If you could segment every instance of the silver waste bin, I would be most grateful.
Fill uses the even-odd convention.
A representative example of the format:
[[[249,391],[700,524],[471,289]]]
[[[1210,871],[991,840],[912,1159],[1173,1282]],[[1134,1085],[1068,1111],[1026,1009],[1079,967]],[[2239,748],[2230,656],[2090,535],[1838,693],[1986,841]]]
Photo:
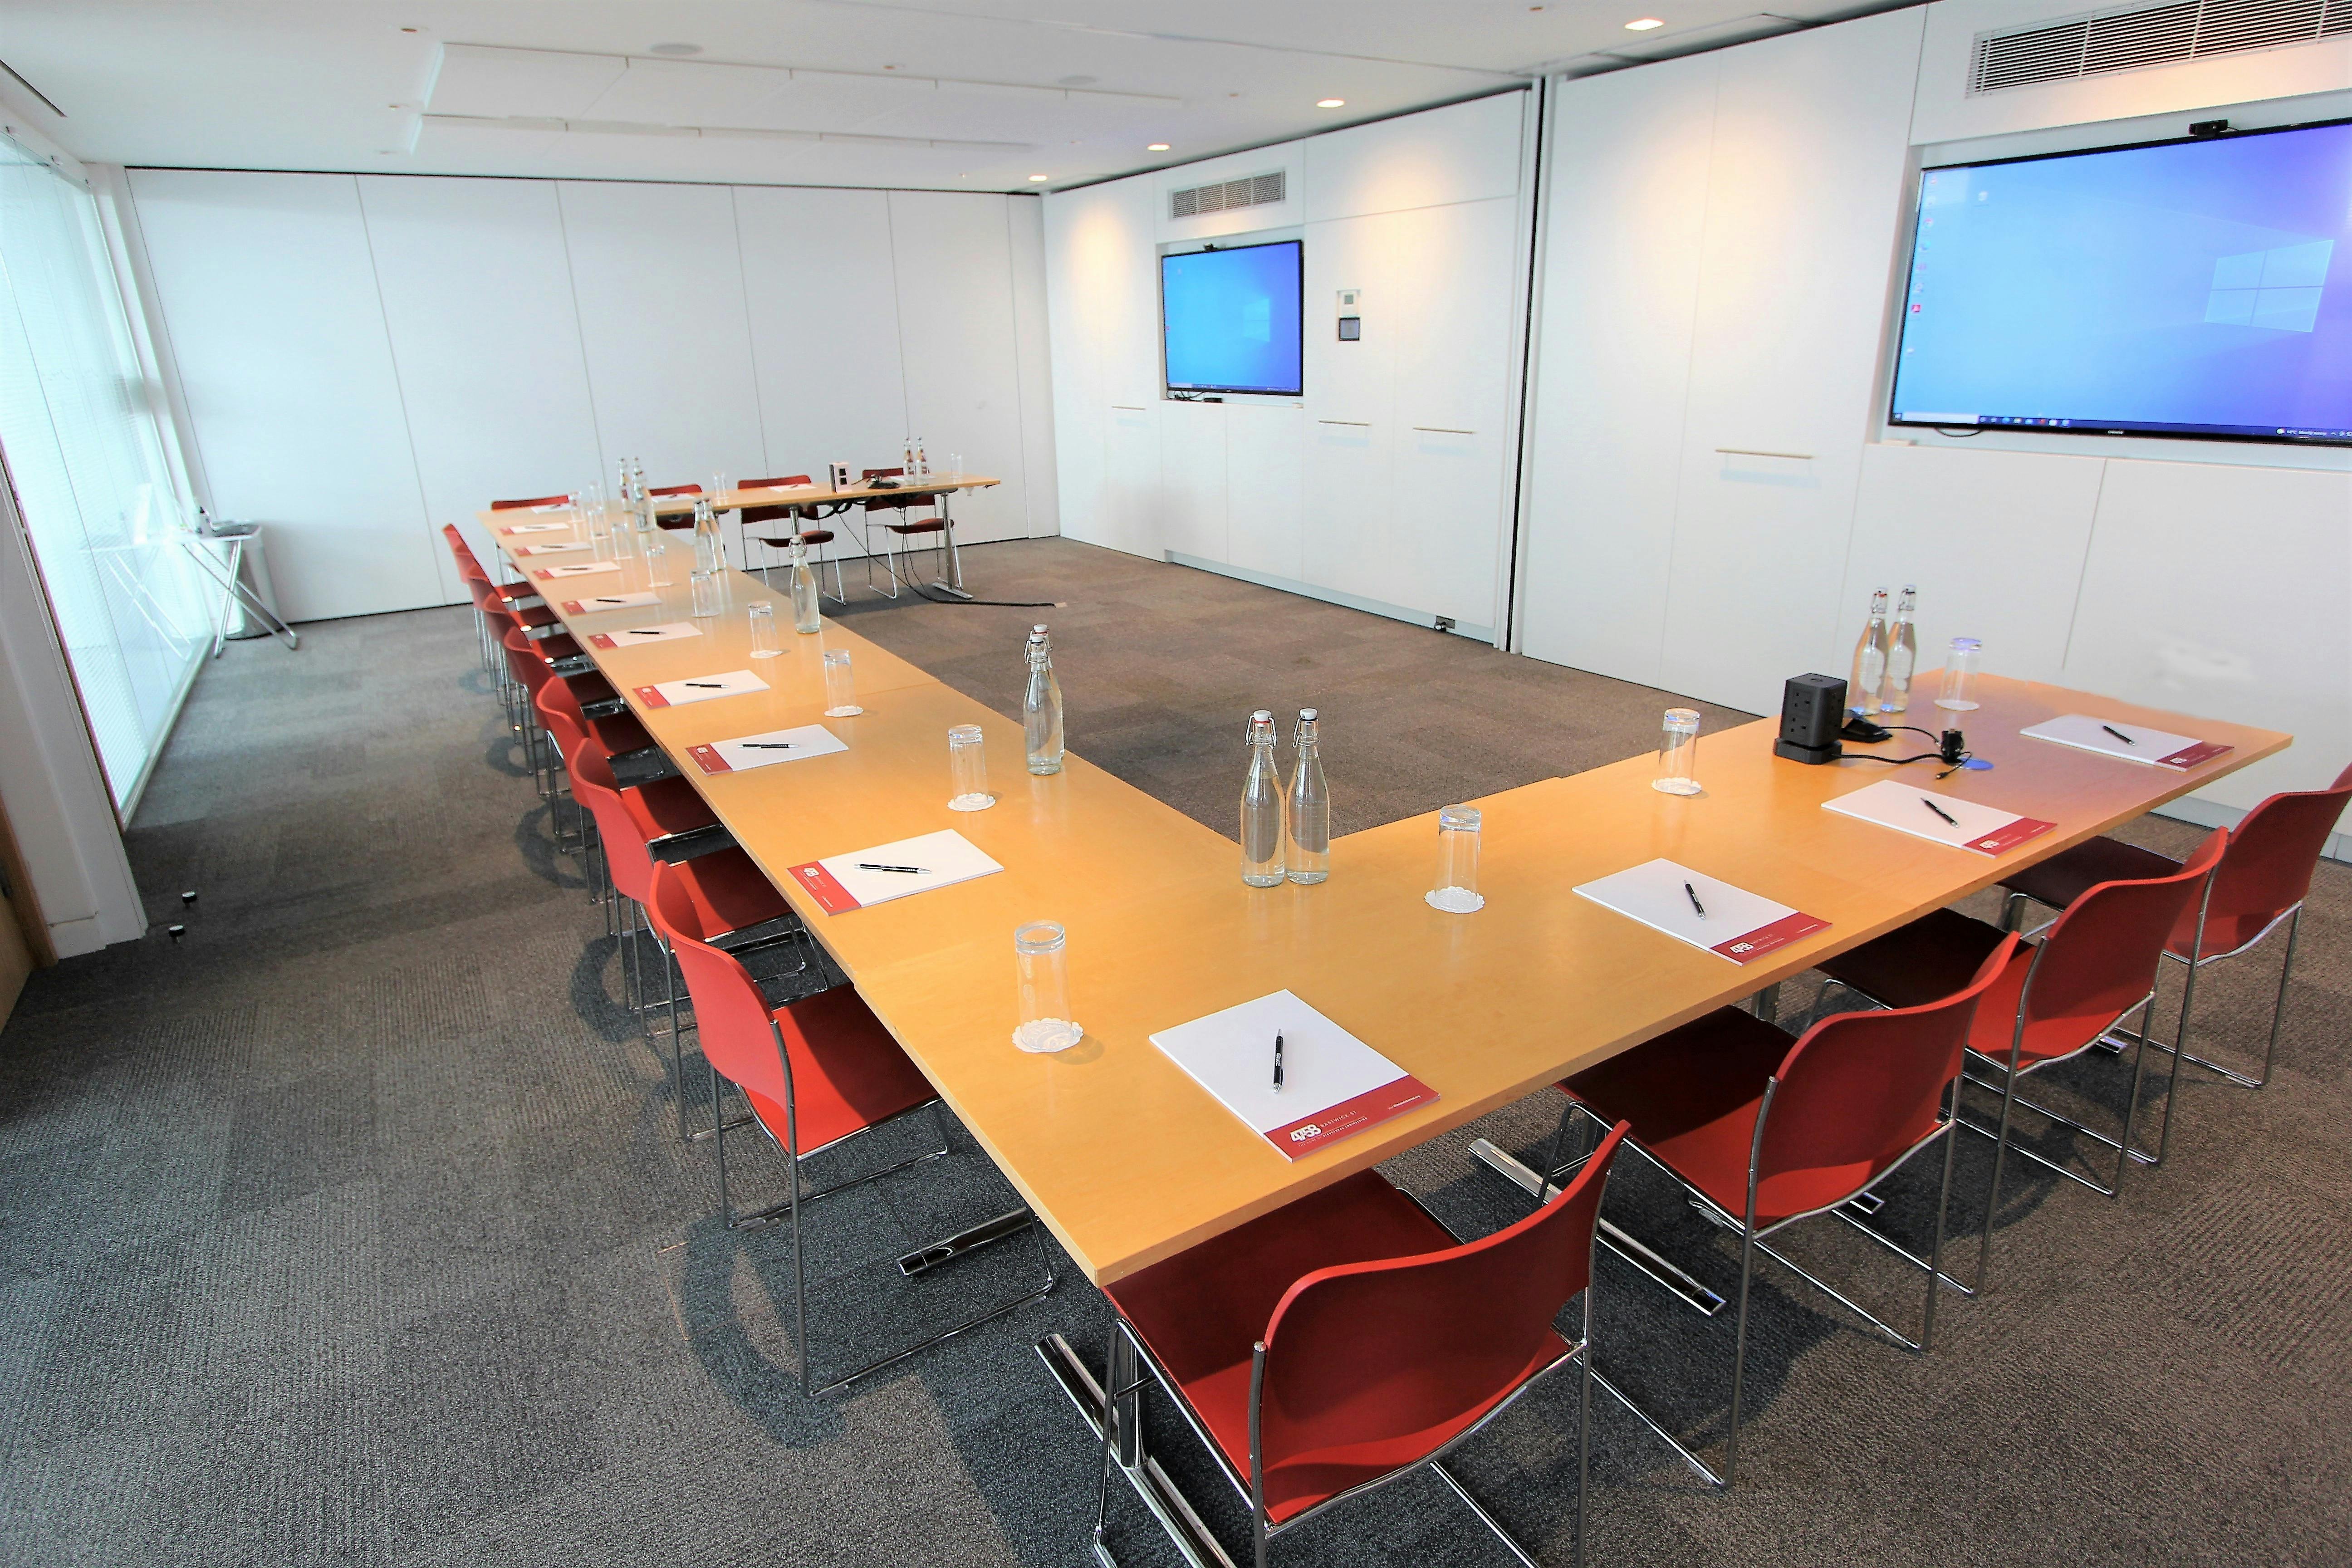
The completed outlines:
[[[204,538],[225,571],[235,555],[239,584],[276,616],[278,613],[266,556],[265,532],[259,521],[215,521]],[[269,636],[273,627],[254,611],[242,596],[222,593],[227,623],[226,636],[231,639],[245,639]]]

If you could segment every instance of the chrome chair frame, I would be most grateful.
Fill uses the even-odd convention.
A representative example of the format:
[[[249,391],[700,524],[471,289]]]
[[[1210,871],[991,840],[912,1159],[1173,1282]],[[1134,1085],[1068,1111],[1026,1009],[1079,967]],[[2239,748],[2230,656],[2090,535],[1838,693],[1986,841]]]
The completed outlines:
[[[768,1023],[784,1079],[786,1136],[781,1141],[755,1117],[747,1116],[787,1157],[792,1189],[784,1199],[739,1215],[728,1193],[725,1131],[742,1123],[723,1116],[724,1079],[713,1068],[711,1089],[722,1215],[730,1230],[751,1229],[787,1218],[791,1228],[794,1289],[794,1332],[803,1396],[828,1394],[943,1342],[990,1322],[1050,1293],[1056,1280],[1042,1228],[1032,1211],[1023,1206],[899,1257],[897,1265],[908,1278],[1025,1230],[1032,1234],[1045,1274],[1042,1285],[948,1328],[817,1384],[807,1328],[806,1264],[801,1207],[943,1156],[948,1151],[942,1101],[936,1097],[813,1149],[800,1149],[792,1058],[773,1016]],[[813,1191],[805,1191],[801,1169],[807,1161],[849,1144],[866,1134],[925,1110],[930,1112],[940,1135],[938,1148]]]
[[[1109,1481],[1114,1458],[1193,1568],[1233,1568],[1232,1562],[1188,1505],[1181,1508],[1189,1529],[1182,1534],[1151,1489],[1169,1485],[1147,1452],[1140,1415],[1140,1393],[1156,1380],[1251,1511],[1255,1568],[1266,1568],[1269,1542],[1339,1504],[1426,1468],[1437,1475],[1526,1568],[1542,1567],[1442,1461],[1515,1405],[1527,1392],[1569,1362],[1580,1363],[1578,1500],[1572,1562],[1582,1562],[1590,1460],[1592,1314],[1591,1268],[1597,1255],[1589,1257],[1579,1339],[1472,1425],[1419,1460],[1338,1492],[1277,1525],[1269,1523],[1264,1500],[1261,1411],[1266,1348],[1262,1341],[1254,1345],[1249,1400],[1250,1474],[1243,1478],[1126,1319],[1115,1311],[1101,1405],[1102,1458],[1097,1478],[1097,1512],[1089,1544],[1099,1568],[1118,1568],[1107,1541]],[[1459,1245],[1463,1239],[1413,1194],[1398,1189]],[[1052,1363],[1047,1342],[1037,1348]]]
[[[1733,1215],[1690,1184],[1631,1135],[1622,1143],[1685,1190],[1693,1206],[1711,1222],[1741,1237],[1742,1246],[1735,1321],[1735,1363],[1723,1468],[1719,1475],[1647,1412],[1596,1372],[1595,1380],[1709,1483],[1728,1489],[1736,1470],[1754,1256],[1759,1251],[1843,1306],[1904,1349],[1923,1353],[1931,1347],[1938,1283],[1958,1285],[1941,1268],[1957,1141],[1958,1079],[1952,1081],[1937,1125],[1868,1182],[1832,1203],[1789,1215],[1759,1229],[1756,1224],[1757,1165],[1773,1100],[1780,1082],[1777,1074],[1769,1080],[1752,1134],[1745,1216]],[[1928,1276],[1920,1335],[1913,1340],[1763,1240],[1790,1226],[1822,1215],[1832,1215]],[[1850,1208],[1940,1138],[1946,1143],[1930,1257],[1924,1258],[1858,1219]],[[1552,1145],[1555,1162],[1571,1120],[1580,1116],[1606,1128],[1590,1109],[1571,1096]],[[1564,1166],[1555,1165],[1546,1191],[1559,1186],[1588,1156],[1579,1156]]]

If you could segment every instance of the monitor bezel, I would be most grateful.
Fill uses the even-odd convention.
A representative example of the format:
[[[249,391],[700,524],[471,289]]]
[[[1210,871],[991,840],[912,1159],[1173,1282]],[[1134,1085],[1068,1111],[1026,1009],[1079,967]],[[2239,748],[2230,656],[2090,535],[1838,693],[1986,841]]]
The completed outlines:
[[[2197,142],[2222,142],[2352,125],[2352,115],[2275,126],[2245,128],[2204,135],[2190,134],[1998,158],[1983,158],[1922,166],[1917,172],[1913,197],[1910,231],[1902,259],[1904,283],[1886,391],[1886,426],[1891,428],[1923,429],[1972,437],[1989,431],[2033,436],[2211,441],[2296,448],[2352,447],[2352,437],[2285,435],[2126,424],[2115,425],[2076,423],[2062,426],[1985,422],[1963,426],[1900,416],[1895,405],[1901,371],[1902,348],[1911,317],[1921,207],[1927,175],[1939,172],[2075,158]]]
[[[1175,400],[1187,400],[1204,394],[1287,398],[1303,398],[1305,376],[1304,240],[1303,237],[1223,246],[1211,242],[1181,249],[1162,250],[1158,258],[1158,285],[1163,395]],[[1213,251],[1222,255],[1286,246],[1297,247],[1297,266],[1298,339],[1298,385],[1288,390],[1225,385],[1174,384],[1168,374],[1168,323],[1166,301],[1166,267],[1172,259]]]

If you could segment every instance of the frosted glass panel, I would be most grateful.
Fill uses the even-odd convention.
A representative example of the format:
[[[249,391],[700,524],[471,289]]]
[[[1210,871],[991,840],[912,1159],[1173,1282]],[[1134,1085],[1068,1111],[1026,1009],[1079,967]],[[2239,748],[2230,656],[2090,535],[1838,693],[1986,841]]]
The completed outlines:
[[[119,807],[135,789],[169,728],[177,697],[209,634],[208,605],[179,540],[185,521],[173,489],[91,194],[10,141],[0,137],[0,445],[99,753]]]

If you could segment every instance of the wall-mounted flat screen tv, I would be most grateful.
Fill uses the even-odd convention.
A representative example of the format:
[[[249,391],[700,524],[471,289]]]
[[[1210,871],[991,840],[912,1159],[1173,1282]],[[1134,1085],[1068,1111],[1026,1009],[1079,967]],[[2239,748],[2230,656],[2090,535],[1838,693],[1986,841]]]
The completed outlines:
[[[2352,443],[2352,122],[2336,122],[1924,170],[1889,417],[1897,426],[2016,427],[2066,432],[2318,443]]]
[[[1166,385],[1171,393],[1223,393],[1302,396],[1302,242],[1291,240],[1167,255],[1161,258],[1161,296]]]

